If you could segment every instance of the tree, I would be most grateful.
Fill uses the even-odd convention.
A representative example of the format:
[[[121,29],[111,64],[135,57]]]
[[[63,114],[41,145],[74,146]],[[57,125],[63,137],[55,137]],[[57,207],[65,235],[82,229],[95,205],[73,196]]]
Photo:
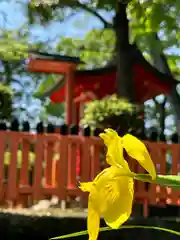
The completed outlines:
[[[179,47],[179,29],[177,19],[179,12],[180,7],[178,3],[170,0],[143,1],[135,0],[129,1],[129,4],[124,4],[123,7],[121,2],[128,2],[126,1],[106,1],[102,0],[96,1],[86,1],[84,4],[79,1],[67,0],[62,1],[44,0],[33,0],[29,6],[29,15],[32,17],[29,19],[33,20],[33,16],[36,16],[37,20],[39,14],[40,18],[39,20],[43,22],[47,22],[52,19],[60,17],[59,18],[61,21],[67,17],[71,16],[73,12],[78,12],[81,10],[85,11],[99,19],[102,23],[104,27],[103,29],[110,29],[113,31],[115,30],[115,26],[112,22],[108,22],[103,16],[100,12],[102,10],[115,12],[113,13],[118,16],[118,6],[121,7],[123,12],[125,7],[127,9],[128,17],[130,21],[130,35],[128,40],[126,35],[123,35],[125,41],[125,36],[126,36],[126,44],[130,39],[130,42],[134,42],[144,51],[146,47],[146,53],[151,50],[153,44],[153,50],[155,47],[165,50],[170,47]],[[161,47],[157,40],[153,35],[160,32],[161,30]],[[125,18],[122,27],[118,23],[118,29],[125,27],[127,33],[127,22]],[[173,61],[175,64],[175,59],[178,60],[177,54],[171,54],[171,62]],[[67,15],[66,7],[71,7],[72,11]],[[119,17],[123,17],[121,13]],[[126,14],[124,17],[126,18]]]
[[[40,114],[41,104],[36,101],[33,97],[33,93],[39,84],[41,80],[46,78],[48,76],[40,76],[39,74],[31,73],[27,72],[25,64],[25,60],[28,59],[29,49],[39,49],[43,50],[48,48],[48,43],[36,42],[30,45],[28,39],[29,35],[29,31],[27,27],[23,25],[19,29],[13,30],[0,29],[0,80],[2,84],[3,89],[0,84],[0,96],[1,100],[4,104],[0,106],[4,106],[3,110],[3,114],[1,113],[0,119],[4,118],[9,119],[9,117],[14,116],[20,118],[26,118],[23,120],[34,120],[34,116]],[[3,91],[7,89],[13,94],[9,95],[12,101],[7,101],[7,91]],[[8,104],[9,107],[4,107]],[[30,106],[28,109],[26,105]]]
[[[18,31],[11,31],[3,29],[0,29],[0,67],[1,65],[0,72],[0,82],[1,80],[0,89],[0,119],[7,119],[11,118],[13,110],[13,99],[15,96],[12,89],[11,84],[14,83],[21,85],[21,82],[14,76],[18,73],[22,72],[22,57],[23,59],[27,57],[28,51],[28,47],[27,42],[25,42],[23,38],[20,37],[20,35],[23,35]],[[17,36],[19,36],[18,40]]]
[[[177,20],[180,8],[180,4],[171,0],[142,1],[134,0],[129,2],[116,0],[112,1],[98,0],[100,1],[87,1],[83,3],[79,1],[67,0],[63,1],[47,1],[40,1],[38,2],[33,0],[29,6],[29,11],[32,20],[33,13],[40,14],[40,20],[48,20],[52,19],[54,15],[60,14],[61,19],[67,7],[71,8],[72,12],[80,9],[92,14],[101,21],[106,29],[109,28],[115,32],[116,38],[116,52],[117,74],[117,92],[120,96],[128,98],[131,102],[135,100],[135,95],[133,89],[132,63],[133,59],[133,50],[135,49],[135,45],[130,43],[135,43],[139,48],[143,48],[143,45],[146,46],[146,54],[151,55],[151,59],[154,64],[158,58],[160,64],[156,65],[159,70],[162,71],[160,65],[164,65],[166,69],[165,73],[170,76],[171,70],[168,64],[168,61],[165,57],[164,51],[170,46],[173,47],[179,47],[179,23]],[[170,97],[176,112],[178,122],[180,118],[179,106],[180,102],[179,94],[178,96],[176,89],[176,84],[171,84],[172,87]],[[115,15],[113,24],[106,21],[99,12],[100,10],[113,11]],[[176,61],[177,66],[180,62],[175,54],[170,55],[176,60],[171,60],[171,67],[173,62]],[[152,54],[153,48],[156,48],[156,56]]]
[[[9,119],[11,117],[12,111],[12,98],[13,94],[11,89],[7,86],[2,84],[1,82],[0,85],[0,119]]]

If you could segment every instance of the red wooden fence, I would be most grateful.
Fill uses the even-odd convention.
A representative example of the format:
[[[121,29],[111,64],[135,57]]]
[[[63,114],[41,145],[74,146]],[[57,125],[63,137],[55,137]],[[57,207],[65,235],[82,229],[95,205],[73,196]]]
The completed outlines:
[[[59,200],[66,200],[70,196],[80,196],[82,202],[87,202],[87,195],[81,192],[78,188],[78,181],[91,181],[106,165],[104,161],[104,145],[100,138],[96,137],[70,136],[62,136],[58,134],[35,134],[16,132],[0,131],[0,203],[4,200],[9,200],[13,202],[25,202],[29,196],[34,200],[39,200],[54,195],[58,196]],[[148,205],[167,205],[180,205],[180,191],[175,191],[170,188],[139,182],[135,182],[135,201],[140,202],[144,204],[144,215],[147,215]],[[165,174],[180,174],[180,144],[173,144],[145,142],[155,165],[158,173]],[[135,160],[130,159],[130,166],[133,171],[143,173],[143,170]],[[5,157],[5,152],[11,152],[8,168],[8,172],[6,172],[7,168],[4,161]],[[34,153],[35,159],[34,164],[30,163],[29,154],[31,149]],[[79,175],[77,174],[77,161],[80,165]],[[171,161],[168,165],[168,154]],[[32,167],[31,175],[30,179],[30,166]],[[20,150],[22,155],[17,155]]]

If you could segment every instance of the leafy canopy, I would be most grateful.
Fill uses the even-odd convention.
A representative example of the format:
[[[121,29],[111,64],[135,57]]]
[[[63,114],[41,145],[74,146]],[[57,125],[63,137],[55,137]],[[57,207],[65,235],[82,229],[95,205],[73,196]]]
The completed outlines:
[[[84,38],[80,40],[81,39],[67,38],[61,38],[61,39],[57,45],[57,50],[62,54],[66,54],[72,56],[80,56],[81,60],[86,63],[84,66],[84,64],[79,67],[82,68],[92,68],[101,67],[105,65],[106,63],[110,61],[114,53],[115,41],[115,36],[114,32],[110,29],[101,30],[97,29],[94,29],[86,34]]]
[[[134,0],[130,1],[127,9],[128,17],[130,21],[130,42],[135,41],[148,59],[149,61],[150,49],[156,47],[161,52],[163,51],[168,57],[168,62],[173,73],[177,76],[179,75],[179,70],[178,66],[180,62],[180,57],[177,51],[172,51],[172,49],[180,48],[180,2],[171,0],[156,0],[152,1],[144,0]],[[29,20],[47,22],[54,19],[66,20],[66,17],[71,16],[72,13],[76,13],[81,10],[91,14],[103,23],[105,28],[111,29],[113,33],[113,24],[106,19],[101,12],[101,10],[106,11],[107,13],[111,12],[115,14],[118,0],[91,0],[85,1],[63,0],[33,0],[29,5],[29,14],[30,12]],[[88,48],[86,42],[93,42],[93,39],[91,41],[87,38],[94,39],[94,43],[93,51],[87,53],[87,51],[81,52],[82,57],[89,60],[89,55],[95,62],[95,64],[100,62],[105,63],[101,59],[107,59],[110,51],[106,51],[106,55],[100,47],[98,53],[98,57],[93,57],[95,54],[95,47],[98,42],[99,38],[96,38],[96,34],[92,31],[84,40],[84,44],[86,51]],[[64,45],[67,50],[67,44],[69,45],[67,53],[71,54],[74,49],[79,47],[79,42],[71,43],[72,39],[61,39]],[[106,38],[112,39],[112,45],[115,41],[115,37],[107,31],[106,33],[102,34]],[[160,44],[156,41],[154,34],[158,33],[160,40]],[[59,49],[61,51],[63,47],[63,44]],[[101,46],[106,43],[104,41]]]
[[[8,30],[0,29],[0,59],[6,61],[23,60],[28,57],[28,44],[26,36],[26,34],[22,33],[22,28],[21,28],[17,30]]]

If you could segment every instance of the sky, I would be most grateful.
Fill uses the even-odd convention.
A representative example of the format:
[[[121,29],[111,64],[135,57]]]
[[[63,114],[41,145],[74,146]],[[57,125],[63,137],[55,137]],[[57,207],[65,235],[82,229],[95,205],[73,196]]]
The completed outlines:
[[[89,15],[88,17],[86,13],[86,15],[81,12],[78,13],[78,14],[68,19],[69,20],[64,23],[54,22],[53,23],[48,25],[49,26],[42,26],[38,25],[31,27],[32,36],[32,40],[43,40],[45,41],[50,38],[51,39],[57,39],[61,37],[62,36],[66,37],[70,37],[74,36],[78,38],[82,38],[86,32],[87,32],[93,28],[101,28],[102,26],[98,19],[95,18]],[[19,27],[23,24],[27,22],[27,18],[26,16],[27,14],[24,1],[22,0],[8,0],[4,1],[0,0],[0,13],[5,11],[6,17],[5,21],[4,18],[4,14],[0,15],[0,27],[4,26],[8,29],[15,29]],[[102,12],[102,15],[106,17],[108,21],[109,20],[110,20],[112,15]]]

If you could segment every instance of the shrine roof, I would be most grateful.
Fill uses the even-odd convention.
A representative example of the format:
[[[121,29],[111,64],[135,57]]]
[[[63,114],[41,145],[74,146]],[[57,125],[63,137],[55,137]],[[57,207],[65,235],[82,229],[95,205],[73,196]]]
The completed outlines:
[[[33,57],[37,59],[50,60],[62,62],[68,62],[78,64],[82,64],[85,63],[81,61],[79,57],[73,57],[65,55],[55,54],[47,53],[39,51],[34,50],[30,50],[32,51],[29,51],[29,54]]]
[[[175,85],[179,82],[167,73],[163,73],[149,63],[135,46],[132,46],[132,51],[131,51],[133,62],[133,70],[135,84],[137,87],[136,91],[138,91],[139,102],[141,101],[145,101],[157,95],[162,94],[168,94],[171,88],[171,86]],[[116,67],[115,63],[112,63],[100,68],[80,70],[75,70],[75,78],[77,85],[77,89],[75,89],[76,95],[77,98],[81,92],[88,91],[94,91],[99,98],[101,98],[106,94],[112,94],[115,90]],[[49,96],[53,102],[60,102],[64,101],[65,96],[64,83],[66,78],[63,77],[57,81],[49,88],[43,93],[41,93],[41,97],[45,97]],[[56,61],[77,63],[81,63],[80,58],[67,56],[63,56],[55,54],[51,54],[39,52],[36,52],[30,55],[35,56],[36,59],[43,59],[51,61]],[[101,86],[97,87],[97,83]]]

